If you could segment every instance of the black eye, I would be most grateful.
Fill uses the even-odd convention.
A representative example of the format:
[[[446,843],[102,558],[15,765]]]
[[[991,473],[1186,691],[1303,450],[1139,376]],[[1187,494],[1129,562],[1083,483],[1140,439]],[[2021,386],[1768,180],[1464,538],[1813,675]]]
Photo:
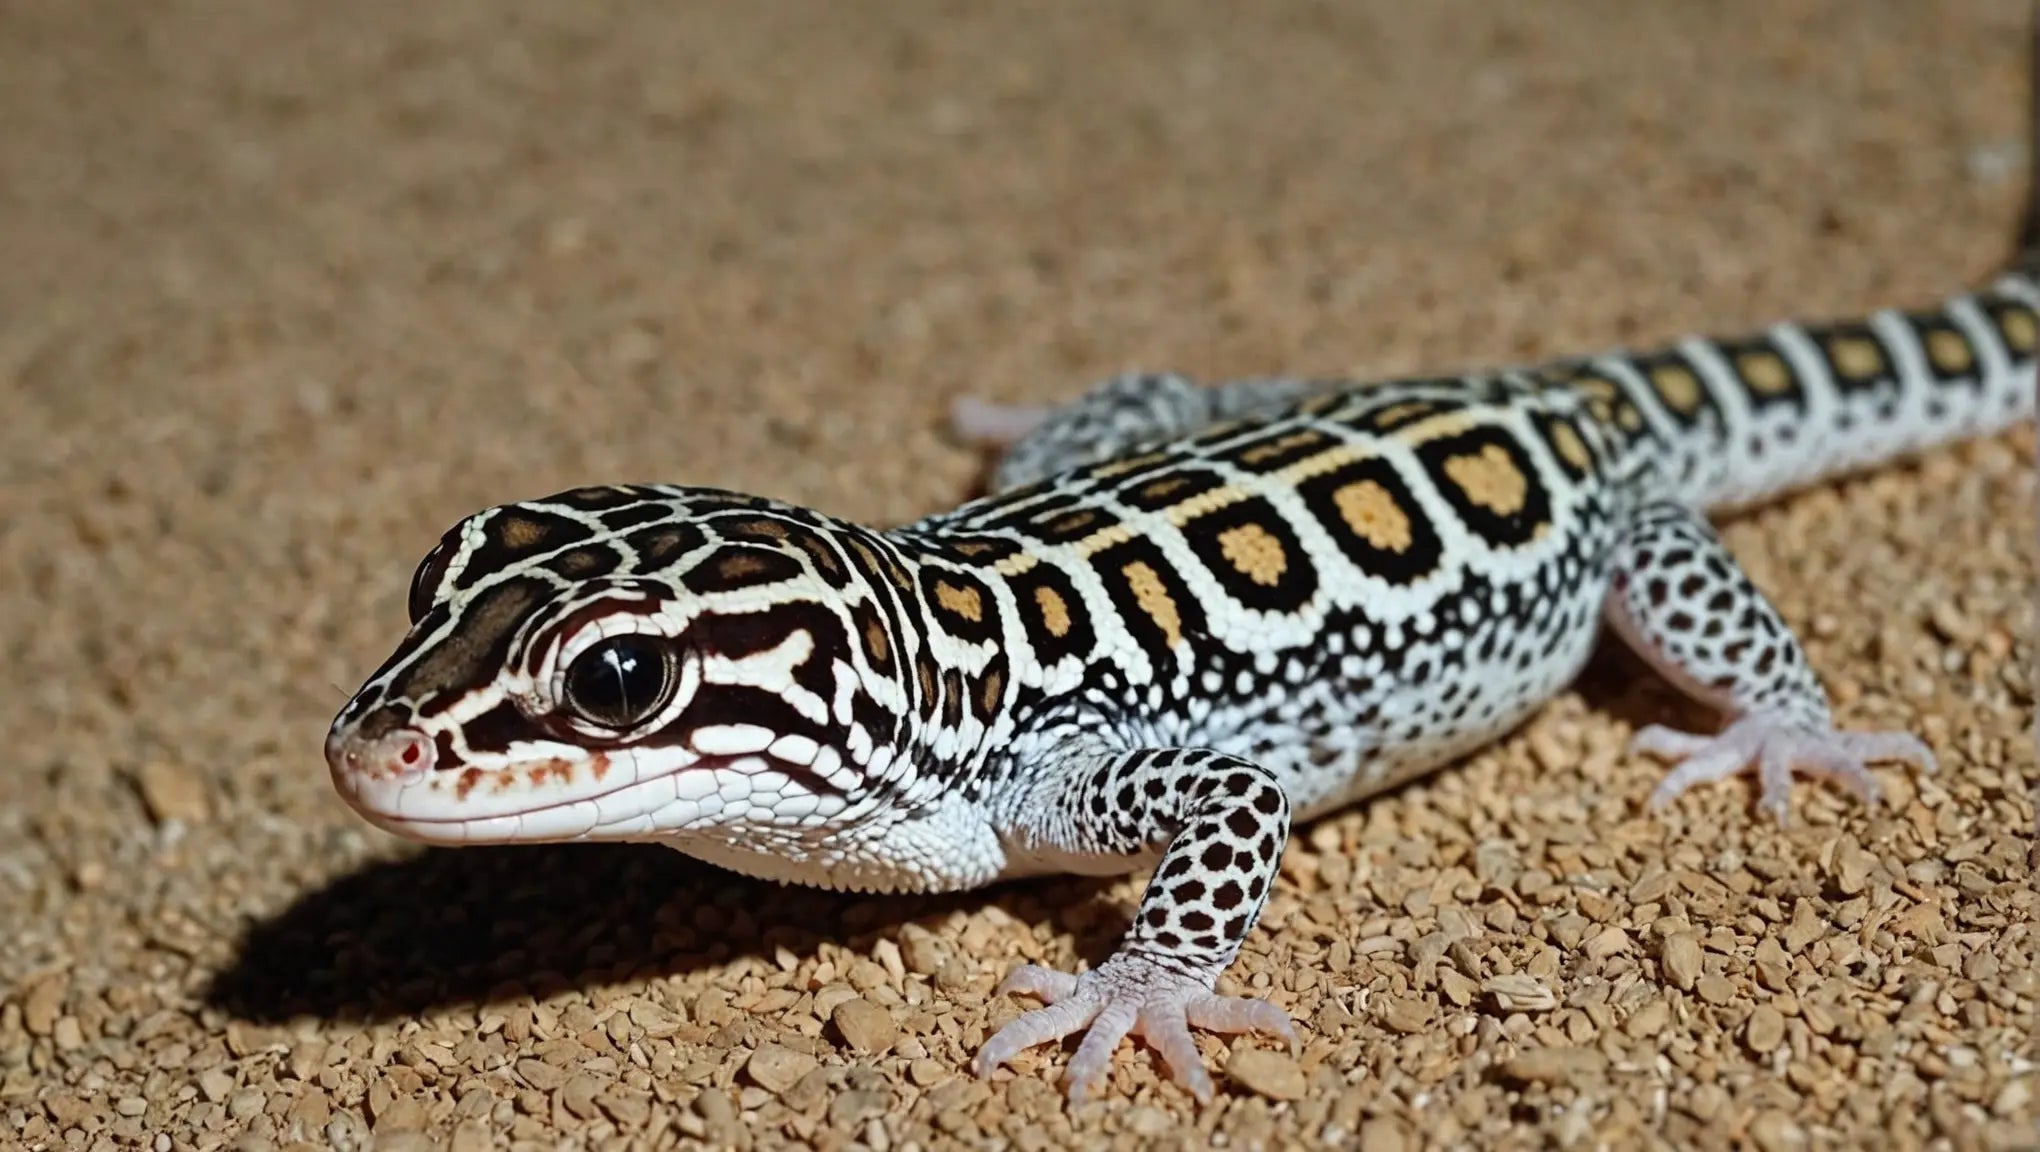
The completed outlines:
[[[414,626],[430,610],[456,548],[452,542],[443,539],[424,559],[415,571],[409,592],[407,605],[410,621]]]
[[[574,659],[565,676],[566,705],[582,719],[604,727],[621,730],[634,726],[654,714],[670,700],[676,684],[675,665],[669,646],[653,637],[627,636],[601,641]]]

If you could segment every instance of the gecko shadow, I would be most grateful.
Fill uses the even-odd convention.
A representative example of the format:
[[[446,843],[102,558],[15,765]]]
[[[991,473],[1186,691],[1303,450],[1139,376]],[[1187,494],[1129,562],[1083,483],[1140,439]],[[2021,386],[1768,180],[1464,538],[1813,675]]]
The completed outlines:
[[[376,1023],[438,1010],[611,983],[632,983],[714,967],[744,956],[772,957],[781,947],[804,959],[830,941],[862,953],[914,922],[935,931],[950,912],[996,902],[1024,922],[1084,921],[1105,881],[1016,882],[973,893],[877,896],[784,886],[733,874],[656,845],[582,844],[425,849],[397,859],[375,862],[298,898],[289,908],[249,926],[238,943],[236,959],[211,980],[202,997],[205,1005],[251,1023],[278,1024],[306,1015],[329,1021]],[[1096,932],[1098,956],[1110,950],[1110,936]]]

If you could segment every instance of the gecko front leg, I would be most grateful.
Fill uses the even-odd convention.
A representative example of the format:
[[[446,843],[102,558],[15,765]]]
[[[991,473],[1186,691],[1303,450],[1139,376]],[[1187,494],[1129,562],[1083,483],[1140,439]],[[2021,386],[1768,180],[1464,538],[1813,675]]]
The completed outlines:
[[[1642,508],[1620,546],[1606,615],[1615,629],[1677,687],[1732,717],[1720,734],[1700,735],[1653,724],[1636,733],[1632,750],[1678,762],[1652,794],[1652,804],[1663,806],[1694,785],[1719,780],[1754,767],[1761,783],[1760,804],[1782,823],[1788,816],[1794,772],[1830,777],[1874,803],[1877,785],[1867,766],[1876,761],[1903,761],[1932,772],[1936,761],[1924,743],[1908,732],[1848,732],[1835,729],[1828,700],[1795,638],[1774,609],[1737,566],[1710,526],[1693,512],[1668,502]]]
[[[1275,879],[1291,822],[1289,798],[1271,773],[1248,761],[1203,749],[1154,749],[1078,756],[1044,767],[1037,783],[1013,810],[1007,840],[1018,855],[1054,862],[1070,871],[1097,873],[1137,864],[1160,850],[1160,858],[1131,927],[1115,953],[1095,969],[1074,975],[1032,965],[1019,966],[1001,985],[1001,992],[1028,992],[1047,1002],[1003,1026],[978,1052],[974,1070],[984,1078],[1028,1047],[1086,1032],[1063,1077],[1071,1104],[1078,1105],[1103,1078],[1118,1043],[1130,1033],[1141,1035],[1161,1055],[1175,1081],[1203,1102],[1211,1098],[1214,1085],[1188,1029],[1192,1026],[1223,1032],[1263,1031],[1298,1042],[1286,1012],[1264,1000],[1219,996],[1213,989],[1258,917]]]

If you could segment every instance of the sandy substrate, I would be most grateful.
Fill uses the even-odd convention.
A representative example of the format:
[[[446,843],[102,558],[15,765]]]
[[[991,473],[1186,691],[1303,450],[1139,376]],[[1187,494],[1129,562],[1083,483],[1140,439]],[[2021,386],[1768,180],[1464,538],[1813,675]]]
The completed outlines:
[[[1936,298],[2001,257],[2024,183],[2022,2],[1540,3],[1523,16],[1488,3],[1033,5],[231,3],[10,5],[0,15],[0,652],[0,998],[0,1146],[197,1148],[776,1147],[1176,1146],[2022,1148],[2040,1143],[2033,814],[2033,438],[2017,433],[1738,517],[1726,536],[1799,632],[1849,724],[1910,727],[1941,753],[1938,778],[1886,771],[1882,810],[1806,784],[1790,829],[1760,819],[1745,781],[1645,810],[1659,768],[1620,751],[1636,724],[1700,718],[1616,650],[1523,732],[1431,782],[1303,831],[1230,984],[1268,994],[1306,1026],[1297,1058],[1259,1039],[1201,1039],[1225,1088],[1200,1109],[1133,1043],[1119,1051],[1108,1101],[1066,1115],[1053,1082],[1067,1052],[1039,1049],[989,1085],[961,1074],[981,1038],[1025,1005],[991,993],[1012,963],[1097,961],[1122,927],[1138,883],[1043,882],[936,900],[779,891],[647,846],[420,852],[369,829],[341,807],[318,755],[327,719],[397,638],[410,568],[458,515],[586,481],[638,479],[721,484],[891,524],[962,499],[982,464],[942,423],[954,396],[1055,401],[1120,368],[1370,375],[1449,368]]]

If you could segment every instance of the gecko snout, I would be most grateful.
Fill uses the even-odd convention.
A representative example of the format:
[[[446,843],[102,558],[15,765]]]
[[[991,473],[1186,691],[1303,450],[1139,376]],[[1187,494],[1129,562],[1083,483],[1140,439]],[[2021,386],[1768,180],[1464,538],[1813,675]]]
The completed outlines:
[[[413,728],[399,726],[366,736],[357,729],[339,728],[330,733],[325,743],[326,760],[335,779],[415,780],[432,772],[438,759],[435,744],[427,735]]]

